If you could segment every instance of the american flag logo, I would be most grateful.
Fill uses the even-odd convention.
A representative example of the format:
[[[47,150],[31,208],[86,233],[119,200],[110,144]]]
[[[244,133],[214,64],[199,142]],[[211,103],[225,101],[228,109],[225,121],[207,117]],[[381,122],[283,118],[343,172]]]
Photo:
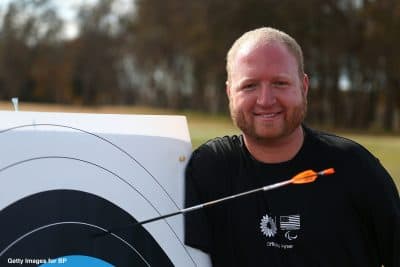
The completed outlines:
[[[280,229],[283,230],[290,231],[295,230],[299,230],[300,228],[300,215],[290,215],[288,216],[280,216]]]

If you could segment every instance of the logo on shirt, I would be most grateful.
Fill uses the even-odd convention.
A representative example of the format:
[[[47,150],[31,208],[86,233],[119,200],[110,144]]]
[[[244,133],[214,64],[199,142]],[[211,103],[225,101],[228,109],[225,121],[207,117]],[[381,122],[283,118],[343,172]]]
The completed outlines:
[[[298,238],[296,231],[300,229],[301,224],[300,223],[300,214],[294,215],[279,216],[279,228],[283,233],[282,234],[286,239],[290,241],[294,240]],[[262,234],[269,238],[273,237],[278,234],[277,221],[276,216],[274,220],[274,218],[267,214],[262,217],[260,224],[260,227]]]
[[[297,234],[292,233],[291,231],[300,230],[300,215],[291,215],[287,216],[280,216],[280,229],[284,231],[286,231],[284,235],[286,239],[291,240],[297,239]]]
[[[277,228],[275,220],[271,217],[267,216],[269,215],[267,213],[266,215],[262,217],[260,225],[261,231],[265,236],[270,237],[274,237],[277,232]]]
[[[280,216],[280,229],[283,230],[291,231],[292,230],[299,230],[300,228],[300,215],[290,215],[288,216]]]

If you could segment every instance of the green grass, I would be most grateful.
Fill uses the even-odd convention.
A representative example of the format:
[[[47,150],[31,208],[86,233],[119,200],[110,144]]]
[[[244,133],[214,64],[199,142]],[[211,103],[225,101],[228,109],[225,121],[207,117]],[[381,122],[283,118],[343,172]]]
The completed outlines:
[[[129,114],[163,114],[186,115],[193,146],[194,149],[206,141],[217,136],[231,135],[239,132],[233,124],[228,116],[218,115],[208,115],[201,113],[189,111],[183,111],[179,112],[168,110],[145,107],[127,106],[108,106],[92,107],[70,106],[21,103],[19,110],[59,112],[79,112],[102,113]],[[376,135],[365,133],[352,133],[344,132],[340,135],[350,138],[363,145],[375,155],[389,172],[393,178],[400,191],[400,136],[394,136]],[[0,102],[0,110],[12,110],[12,105],[8,102]]]

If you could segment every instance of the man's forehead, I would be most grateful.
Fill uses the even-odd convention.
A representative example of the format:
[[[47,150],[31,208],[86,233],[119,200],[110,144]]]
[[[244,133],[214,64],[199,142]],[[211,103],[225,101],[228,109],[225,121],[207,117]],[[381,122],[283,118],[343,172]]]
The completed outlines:
[[[232,62],[232,70],[239,65],[243,66],[243,64],[250,64],[250,65],[263,63],[266,64],[283,64],[284,62],[292,64],[297,65],[297,61],[295,57],[287,47],[286,45],[280,42],[276,41],[271,41],[269,42],[250,42],[243,45],[237,52]]]
[[[274,47],[278,47],[286,49],[285,45],[277,41],[271,40],[249,40],[241,45],[238,49],[236,54],[235,56],[236,60],[237,58],[241,58],[247,56],[256,50],[261,49],[259,48]]]

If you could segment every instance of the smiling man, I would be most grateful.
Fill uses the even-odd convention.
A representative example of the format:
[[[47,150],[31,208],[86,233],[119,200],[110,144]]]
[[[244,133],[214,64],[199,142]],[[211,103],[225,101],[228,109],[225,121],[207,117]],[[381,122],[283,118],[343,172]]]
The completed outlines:
[[[226,90],[229,100],[232,119],[243,134],[216,138],[200,146],[193,154],[186,170],[186,203],[187,207],[285,180],[306,169],[322,170],[333,167],[337,172],[329,177],[319,179],[312,184],[289,186],[264,193],[259,193],[185,215],[185,243],[210,254],[213,266],[356,266],[391,267],[400,266],[400,202],[398,193],[392,179],[376,158],[360,145],[348,139],[310,129],[303,124],[306,111],[309,79],[304,72],[302,51],[296,41],[287,34],[272,28],[260,28],[243,34],[233,45],[227,54],[227,75]]]
[[[308,78],[298,63],[296,58],[287,46],[276,40],[268,40],[263,31],[247,33],[253,38],[259,38],[258,42],[250,38],[245,35],[233,46],[228,55],[228,71],[227,92],[230,102],[230,108],[232,119],[243,132],[244,141],[251,154],[261,161],[270,163],[288,160],[296,154],[303,142],[303,131],[301,125],[306,112],[306,96],[308,88]],[[302,58],[301,51],[298,46],[295,50],[298,58]],[[270,31],[271,39],[275,33],[275,38],[279,37],[278,32]]]

